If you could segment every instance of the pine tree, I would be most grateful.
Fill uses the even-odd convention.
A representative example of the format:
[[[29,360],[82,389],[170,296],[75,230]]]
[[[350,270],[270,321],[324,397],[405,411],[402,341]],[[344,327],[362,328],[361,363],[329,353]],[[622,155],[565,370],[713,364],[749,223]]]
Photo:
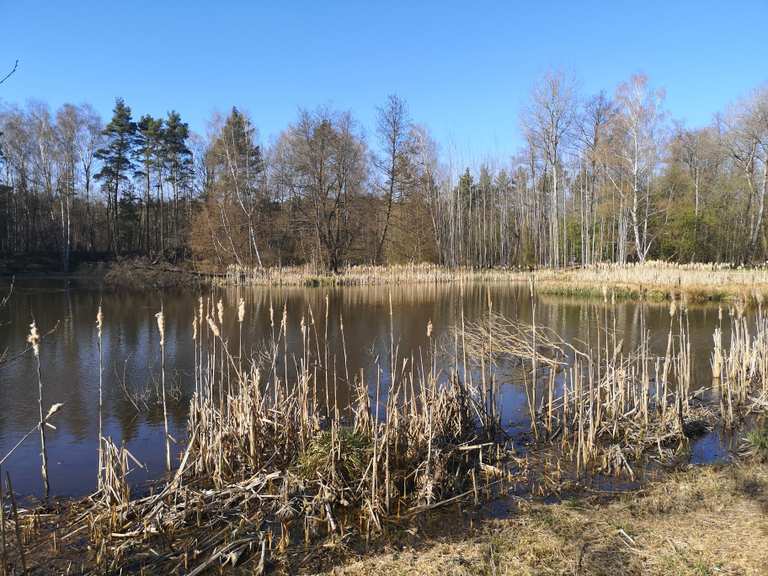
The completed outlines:
[[[136,171],[136,176],[143,178],[145,183],[144,198],[144,247],[147,254],[151,253],[151,221],[150,217],[152,178],[154,174],[157,189],[160,214],[158,230],[160,235],[159,245],[161,252],[164,248],[165,240],[164,215],[162,189],[162,150],[165,133],[162,119],[156,119],[149,115],[143,115],[137,125],[135,154],[140,164]]]
[[[129,182],[129,176],[134,169],[133,152],[136,139],[136,124],[132,121],[130,108],[124,102],[122,98],[117,98],[112,119],[103,132],[106,139],[106,146],[98,150],[95,155],[102,163],[101,170],[95,175],[96,179],[102,181],[104,186],[108,193],[108,210],[111,214],[111,229],[108,225],[110,249],[117,254],[120,249],[119,219],[120,205],[120,184]]]
[[[186,144],[189,137],[189,128],[187,123],[182,122],[179,113],[172,111],[168,113],[163,134],[163,145],[162,154],[164,167],[168,180],[172,185],[174,208],[173,221],[175,242],[177,248],[181,243],[179,231],[180,226],[179,211],[179,202],[181,194],[186,193],[191,196],[192,183],[194,174],[192,153]],[[191,197],[188,197],[187,205],[191,211]]]

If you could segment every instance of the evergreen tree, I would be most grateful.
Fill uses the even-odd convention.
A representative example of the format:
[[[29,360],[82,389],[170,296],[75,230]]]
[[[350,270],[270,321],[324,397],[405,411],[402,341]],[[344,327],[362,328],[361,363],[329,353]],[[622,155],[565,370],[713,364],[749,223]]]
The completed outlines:
[[[172,186],[173,198],[173,231],[177,248],[182,244],[179,231],[180,225],[180,216],[179,203],[183,193],[188,196],[187,206],[191,211],[191,193],[194,174],[193,155],[187,144],[189,136],[189,128],[187,123],[182,122],[180,115],[175,111],[170,111],[167,116],[163,136],[162,160],[167,179]]]
[[[122,98],[117,98],[112,119],[103,131],[106,141],[106,145],[97,151],[95,156],[102,162],[101,170],[95,175],[96,179],[102,181],[108,196],[108,211],[112,226],[109,230],[109,242],[111,250],[116,253],[120,250],[119,216],[120,208],[119,200],[121,183],[128,183],[130,174],[134,171],[133,151],[136,139],[136,125],[131,116],[131,109],[124,102]]]
[[[149,115],[143,115],[137,125],[135,155],[140,163],[136,171],[136,175],[144,180],[144,247],[147,254],[151,253],[151,226],[150,209],[152,201],[151,196],[153,173],[155,180],[158,196],[160,215],[158,228],[160,237],[159,245],[162,252],[165,242],[164,216],[162,190],[162,149],[165,136],[162,119],[156,119]]]

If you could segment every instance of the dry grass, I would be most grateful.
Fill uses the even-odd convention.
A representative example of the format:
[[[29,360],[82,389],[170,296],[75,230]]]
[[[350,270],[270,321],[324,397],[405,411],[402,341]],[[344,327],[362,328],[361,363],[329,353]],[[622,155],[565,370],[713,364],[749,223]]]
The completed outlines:
[[[329,573],[341,576],[366,576],[373,574],[440,576],[559,574],[608,575],[765,575],[768,571],[768,465],[748,464],[719,469],[697,468],[673,475],[639,493],[633,492],[605,502],[596,497],[566,500],[556,504],[520,503],[508,519],[483,521],[474,532],[455,537],[438,534],[425,534],[408,549],[377,555],[336,568]]]
[[[537,286],[540,292],[600,297],[605,286],[618,297],[628,298],[667,299],[683,293],[690,301],[743,299],[768,294],[768,268],[762,267],[750,268],[738,267],[728,264],[677,264],[658,261],[650,261],[643,264],[599,264],[587,267],[558,270],[539,270],[535,276]]]
[[[520,272],[503,269],[490,269],[450,268],[429,264],[406,264],[385,266],[361,265],[347,267],[336,275],[320,268],[310,265],[280,268],[251,268],[239,266],[229,266],[225,276],[218,281],[223,284],[267,286],[352,286],[418,284],[444,284],[457,282],[484,281],[488,282],[497,281],[524,280],[525,276]]]
[[[309,265],[283,268],[253,268],[230,266],[224,276],[216,279],[221,284],[272,286],[339,286],[362,285],[439,284],[470,282],[527,282],[533,280],[539,293],[601,297],[606,286],[616,297],[661,300],[684,294],[692,301],[742,299],[768,294],[768,267],[747,268],[724,264],[678,264],[656,261],[650,261],[643,264],[601,264],[585,267],[565,269],[540,269],[533,272],[517,269],[493,269],[449,268],[428,264],[415,264],[384,266],[350,266],[337,275]]]

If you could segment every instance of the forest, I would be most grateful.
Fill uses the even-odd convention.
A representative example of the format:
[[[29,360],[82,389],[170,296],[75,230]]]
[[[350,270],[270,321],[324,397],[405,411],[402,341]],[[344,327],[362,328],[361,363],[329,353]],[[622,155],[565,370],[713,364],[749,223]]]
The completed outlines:
[[[111,118],[104,119],[88,104],[66,104],[53,111],[44,102],[0,103],[0,253],[8,257],[49,256],[67,271],[80,261],[135,256],[170,261],[258,267],[310,263],[335,271],[354,263],[432,262],[450,267],[560,267],[607,262],[642,262],[652,259],[686,262],[759,263],[768,257],[764,217],[768,178],[768,86],[736,99],[706,126],[688,127],[666,114],[664,91],[642,75],[634,75],[613,89],[590,95],[580,94],[575,80],[565,73],[550,72],[534,85],[525,108],[517,111],[524,146],[513,158],[489,158],[475,166],[460,166],[409,110],[406,100],[394,94],[382,100],[374,126],[362,126],[351,112],[322,107],[301,110],[269,147],[260,142],[258,119],[233,106],[228,113],[211,117],[206,135],[193,133],[179,112],[171,110],[163,118],[137,113],[118,97]]]

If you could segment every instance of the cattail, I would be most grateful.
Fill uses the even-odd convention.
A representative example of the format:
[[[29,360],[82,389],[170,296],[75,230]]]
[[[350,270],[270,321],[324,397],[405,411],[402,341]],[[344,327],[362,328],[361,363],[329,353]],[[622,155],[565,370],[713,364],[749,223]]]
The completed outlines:
[[[29,334],[27,338],[27,342],[32,346],[35,357],[39,357],[39,348],[40,336],[34,319],[30,325],[30,330]]]
[[[224,306],[221,298],[217,303],[217,308],[218,320],[220,325],[223,325],[224,310]]]
[[[208,325],[215,337],[220,337],[220,331],[214,320],[209,316],[207,319]]]
[[[163,311],[156,313],[157,324],[161,339],[161,346],[165,345],[164,344],[165,338],[165,324]]]
[[[433,325],[431,320],[429,320],[427,326],[427,338],[431,338],[433,330]]]
[[[165,439],[166,451],[166,468],[169,472],[171,468],[170,445],[170,440],[168,424],[165,378],[165,322],[162,308],[156,315],[158,329],[160,334],[161,358],[161,387],[163,411]]]
[[[49,409],[44,419],[46,422],[63,407],[64,403],[54,403]],[[47,425],[51,426],[50,424]]]
[[[238,322],[242,324],[244,320],[245,316],[245,302],[242,296],[239,300],[238,307]]]
[[[97,312],[96,322],[97,328],[97,334],[100,339],[102,337],[103,321],[103,316],[102,309],[101,305],[100,305]]]
[[[96,318],[99,364],[99,403],[98,426],[98,473],[97,477],[99,488],[101,488],[103,464],[103,449],[102,445],[103,433],[103,352],[102,348],[103,326],[103,314],[101,305],[99,305]]]
[[[669,315],[671,318],[675,316],[677,309],[677,305],[676,300],[673,299],[670,303],[669,310]]]
[[[44,488],[45,498],[47,499],[49,494],[48,463],[45,430],[45,418],[43,414],[43,385],[41,371],[41,365],[39,353],[40,336],[34,319],[30,325],[30,331],[26,341],[32,346],[36,360],[37,368],[38,389],[39,419],[41,451],[41,472]]]

